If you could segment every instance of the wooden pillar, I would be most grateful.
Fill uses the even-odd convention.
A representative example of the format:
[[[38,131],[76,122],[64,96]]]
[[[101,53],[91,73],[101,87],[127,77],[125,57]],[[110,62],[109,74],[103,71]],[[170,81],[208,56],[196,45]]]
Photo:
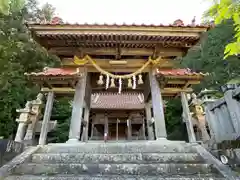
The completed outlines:
[[[128,119],[127,122],[128,138],[128,140],[132,140],[132,132],[131,119]]]
[[[108,130],[108,117],[106,113],[104,116],[104,140],[107,141],[108,137],[108,133],[109,135]]]
[[[93,136],[94,124],[92,119],[91,132],[90,140],[92,140]]]
[[[149,102],[145,104],[145,112],[146,116],[147,128],[148,136],[148,140],[154,140],[154,130],[152,125],[151,124],[152,114],[151,110],[151,106]]]
[[[91,104],[91,97],[92,93],[91,80],[90,74],[88,74],[88,76],[86,78],[85,96],[85,101],[84,116],[84,120],[85,124],[84,129],[82,141],[87,142],[89,138],[88,136],[89,128],[89,119]]]
[[[54,98],[54,94],[53,92],[49,92],[47,98],[47,100],[45,108],[44,116],[42,124],[40,136],[39,140],[39,144],[41,145],[45,145],[46,143],[47,136],[48,130],[48,126],[51,116],[53,104]]]
[[[116,140],[118,140],[118,122],[119,120],[117,118],[116,129]]]
[[[153,113],[155,125],[155,129],[156,139],[158,140],[162,139],[166,139],[167,136],[165,122],[163,106],[163,102],[161,93],[160,89],[159,84],[153,71],[149,72],[149,78],[151,90],[152,101]]]
[[[88,137],[89,122],[89,117],[90,111],[88,107],[86,106],[84,109],[84,117],[85,127],[82,129],[84,129],[83,132],[82,141],[87,142],[89,138]]]
[[[86,83],[87,73],[85,70],[82,77],[80,77],[75,88],[75,93],[73,103],[71,120],[70,124],[69,137],[68,143],[74,143],[79,141],[81,132],[81,126],[82,118],[84,103],[85,92],[86,88]]]
[[[185,118],[185,121],[188,134],[189,140],[189,142],[196,142],[196,139],[193,127],[191,114],[190,113],[188,102],[186,95],[186,93],[185,92],[181,92],[181,103],[182,101],[183,114]]]
[[[142,121],[142,127],[143,139],[146,140],[146,135],[145,122],[145,118],[143,116]]]

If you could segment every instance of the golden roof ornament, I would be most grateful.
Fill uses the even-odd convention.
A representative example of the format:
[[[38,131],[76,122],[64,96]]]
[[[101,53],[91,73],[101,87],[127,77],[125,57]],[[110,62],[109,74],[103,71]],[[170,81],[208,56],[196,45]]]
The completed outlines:
[[[184,24],[182,20],[180,19],[178,19],[174,21],[173,24],[173,25],[178,26],[184,26]]]

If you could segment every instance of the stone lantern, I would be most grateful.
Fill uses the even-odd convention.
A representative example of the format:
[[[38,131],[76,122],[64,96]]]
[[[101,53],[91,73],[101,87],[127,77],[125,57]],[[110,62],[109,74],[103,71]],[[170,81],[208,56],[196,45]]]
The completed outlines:
[[[217,99],[215,95],[217,91],[215,90],[211,90],[206,89],[202,90],[198,95],[198,97],[202,102],[204,106],[207,102],[208,103],[216,101],[216,99]]]
[[[222,92],[225,93],[226,91],[233,90],[240,86],[240,79],[234,79],[230,81],[226,84],[222,86],[221,87]]]
[[[30,120],[31,123],[29,123],[26,134],[24,138],[25,143],[31,145],[33,145],[34,144],[35,134],[37,124],[39,121],[41,115],[41,111],[43,103],[43,94],[39,93],[36,99],[32,101],[32,104]]]
[[[22,142],[26,131],[27,126],[30,122],[30,113],[32,112],[31,110],[32,106],[32,102],[30,101],[29,100],[26,104],[24,109],[18,109],[17,112],[21,114],[20,115],[18,119],[15,120],[19,123],[18,126],[18,127],[15,139],[16,142]]]

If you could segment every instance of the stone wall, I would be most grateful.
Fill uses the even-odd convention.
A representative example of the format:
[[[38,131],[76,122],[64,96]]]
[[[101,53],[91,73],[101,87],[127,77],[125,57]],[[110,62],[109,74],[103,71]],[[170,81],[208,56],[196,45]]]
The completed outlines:
[[[13,159],[14,157],[23,152],[24,148],[24,144],[10,140],[0,139],[0,167],[2,166]]]

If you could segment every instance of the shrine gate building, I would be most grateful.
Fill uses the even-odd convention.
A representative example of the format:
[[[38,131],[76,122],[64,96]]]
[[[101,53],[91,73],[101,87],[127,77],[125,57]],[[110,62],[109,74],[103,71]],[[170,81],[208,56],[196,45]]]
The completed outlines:
[[[48,124],[50,120],[54,96],[55,94],[68,95],[73,94],[74,98],[72,104],[72,114],[70,124],[68,143],[73,143],[81,141],[100,140],[110,141],[131,140],[153,140],[166,139],[167,137],[164,114],[164,99],[170,98],[181,97],[189,139],[190,142],[195,141],[195,138],[188,105],[187,94],[192,92],[191,85],[198,84],[206,74],[193,72],[189,69],[177,69],[175,63],[178,57],[184,56],[190,48],[194,46],[199,42],[201,35],[209,29],[209,26],[185,25],[177,20],[171,25],[124,25],[73,24],[53,23],[45,24],[29,23],[27,25],[32,34],[33,38],[49,52],[58,56],[61,60],[61,67],[57,68],[46,68],[41,72],[28,72],[26,74],[30,80],[39,84],[43,93],[48,93],[39,141],[39,144],[45,144],[48,131]]]

